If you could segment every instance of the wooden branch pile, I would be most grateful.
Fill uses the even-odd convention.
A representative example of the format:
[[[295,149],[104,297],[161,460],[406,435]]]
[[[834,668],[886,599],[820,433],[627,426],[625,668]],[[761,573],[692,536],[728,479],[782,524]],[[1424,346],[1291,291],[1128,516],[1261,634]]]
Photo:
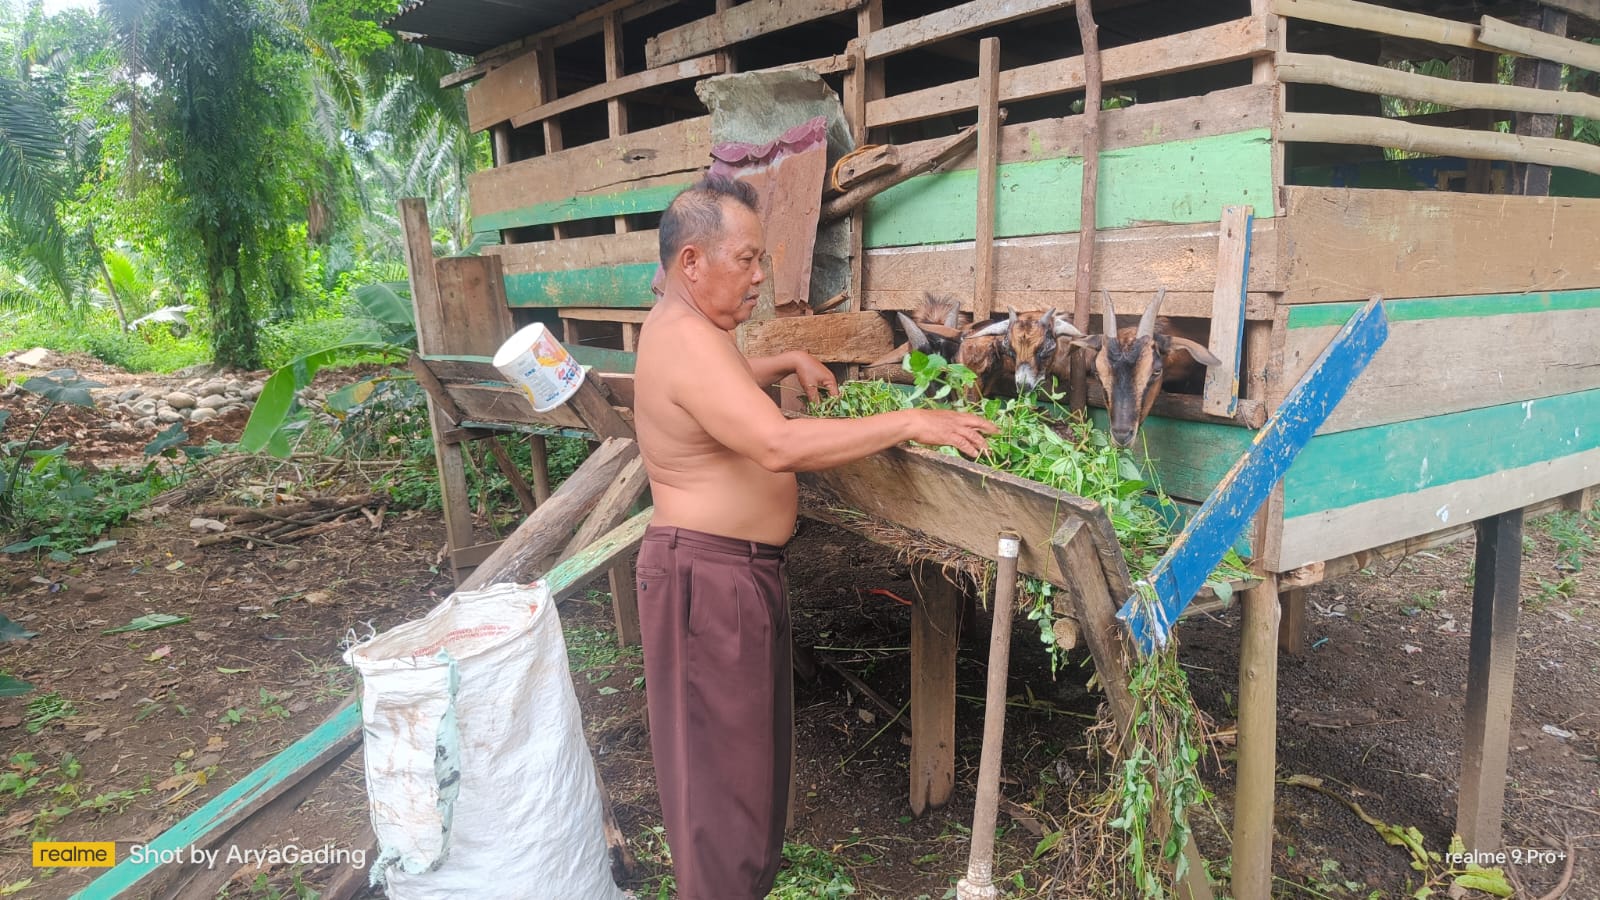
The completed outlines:
[[[368,522],[373,531],[381,529],[387,507],[387,499],[375,493],[342,497],[321,498],[273,507],[215,506],[199,510],[199,516],[216,520],[228,520],[235,526],[249,524],[253,526],[240,530],[228,530],[196,539],[195,546],[200,547],[241,541],[252,547],[259,545],[287,549],[300,540],[335,530],[357,519],[357,514]]]

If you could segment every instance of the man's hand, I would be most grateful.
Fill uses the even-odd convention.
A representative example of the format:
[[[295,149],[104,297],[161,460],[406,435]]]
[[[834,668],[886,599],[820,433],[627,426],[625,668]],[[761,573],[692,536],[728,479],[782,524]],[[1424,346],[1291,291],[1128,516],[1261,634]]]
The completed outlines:
[[[825,389],[831,395],[836,395],[838,390],[835,378],[828,368],[807,351],[794,351],[793,368],[796,377],[810,402],[815,404],[820,398],[819,389]]]
[[[965,455],[975,458],[987,449],[986,435],[997,433],[998,427],[988,419],[976,415],[949,410],[931,410],[920,409],[908,411],[914,417],[912,441],[932,446],[952,446]]]

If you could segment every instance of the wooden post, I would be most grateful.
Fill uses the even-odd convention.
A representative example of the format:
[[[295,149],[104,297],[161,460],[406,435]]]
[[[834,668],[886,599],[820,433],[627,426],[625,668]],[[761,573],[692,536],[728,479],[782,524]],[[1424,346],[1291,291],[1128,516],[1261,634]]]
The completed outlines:
[[[956,662],[963,591],[949,581],[935,563],[920,563],[913,575],[919,597],[912,611],[911,642],[911,713],[913,730],[910,757],[910,806],[915,816],[944,805],[950,800],[954,784]]]
[[[405,257],[417,329],[419,353],[437,352],[446,328],[445,312],[442,307],[425,200],[407,197],[399,202]],[[438,470],[448,549],[451,553],[473,545],[473,525],[461,446],[445,443],[443,434],[454,426],[437,406],[430,395],[428,399],[429,418]],[[459,583],[466,573],[466,568],[458,568],[451,558],[452,576]]]
[[[992,316],[994,302],[994,257],[993,246],[996,211],[996,186],[998,173],[1000,126],[998,99],[999,55],[999,39],[990,37],[981,40],[979,50],[978,92],[977,213],[975,249],[976,261],[976,283],[974,295],[974,322],[984,322]]]
[[[867,108],[868,102],[885,97],[884,65],[881,61],[867,62],[864,52],[864,44],[873,32],[883,27],[882,0],[867,0],[857,11],[857,37],[852,46],[852,68],[848,80],[853,89],[850,93],[847,112],[856,146],[862,146],[870,141]],[[864,310],[864,244],[865,208],[857,208],[851,215],[851,288],[849,311]]]
[[[1477,539],[1462,766],[1456,829],[1468,851],[1490,852],[1502,849],[1502,820],[1519,614],[1518,603],[1523,515],[1521,508],[1477,521]]]
[[[529,436],[533,489],[536,505],[545,502],[551,494],[548,460],[548,446],[546,437],[541,434],[533,434]]]
[[[1262,582],[1244,591],[1240,660],[1237,787],[1235,799],[1232,882],[1234,896],[1243,900],[1267,900],[1271,895],[1273,812],[1276,775],[1277,676],[1279,605],[1276,574],[1266,573]]]
[[[1280,589],[1279,598],[1281,617],[1278,642],[1280,651],[1289,655],[1301,655],[1305,649],[1305,622],[1306,592],[1305,588]]]
[[[1082,332],[1089,333],[1090,302],[1095,237],[1099,150],[1100,143],[1098,125],[1102,88],[1102,71],[1096,26],[1092,13],[1090,0],[1079,0],[1075,5],[1083,51],[1085,92],[1082,142],[1084,159],[1078,252],[1075,272],[1073,324]],[[1085,353],[1072,355],[1070,386],[1070,402],[1072,409],[1082,412],[1087,408],[1087,375]]]
[[[1527,86],[1549,91],[1559,91],[1562,64],[1542,59],[1521,58],[1516,61],[1516,81],[1519,86]],[[1531,196],[1544,196],[1549,194],[1551,172],[1549,166],[1522,162],[1513,167],[1517,185],[1516,193]],[[1567,13],[1532,4],[1525,4],[1529,11],[1526,17],[1527,24],[1544,32],[1564,37],[1567,30]],[[1515,134],[1538,138],[1551,138],[1555,136],[1556,117],[1549,115],[1530,115],[1519,113],[1515,116]]]
[[[1465,191],[1473,193],[1493,193],[1492,161],[1480,159],[1467,159]],[[1473,81],[1477,83],[1497,84],[1499,54],[1474,50],[1471,54]],[[1492,129],[1494,117],[1493,111],[1484,109],[1468,111],[1468,126],[1474,130],[1486,131]]]

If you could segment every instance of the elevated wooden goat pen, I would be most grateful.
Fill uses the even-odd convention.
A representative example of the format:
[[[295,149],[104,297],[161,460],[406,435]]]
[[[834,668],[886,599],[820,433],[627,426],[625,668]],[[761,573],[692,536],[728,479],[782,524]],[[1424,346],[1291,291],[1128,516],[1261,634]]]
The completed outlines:
[[[624,0],[514,21],[455,0],[423,0],[390,24],[428,43],[478,55],[477,64],[446,81],[465,84],[473,128],[492,133],[496,166],[470,178],[474,223],[504,238],[485,261],[432,263],[422,241],[411,262],[419,309],[424,363],[450,391],[479,398],[438,427],[453,563],[463,572],[493,548],[474,541],[453,446],[503,429],[573,428],[560,414],[537,416],[510,390],[484,385],[483,359],[514,326],[538,318],[559,326],[575,356],[605,372],[623,408],[638,326],[651,302],[659,211],[703,170],[720,135],[692,88],[705,77],[786,67],[811,71],[842,98],[842,117],[855,144],[891,144],[901,160],[943,148],[962,127],[976,126],[976,145],[950,153],[940,168],[884,190],[851,213],[840,288],[772,299],[778,314],[744,325],[740,341],[752,354],[802,346],[827,362],[859,368],[895,345],[889,312],[914,308],[926,290],[957,295],[979,319],[1009,309],[1080,308],[1078,268],[1085,146],[1097,148],[1098,180],[1090,290],[1109,290],[1128,314],[1165,288],[1165,315],[1210,322],[1210,349],[1233,367],[1210,375],[1202,394],[1164,396],[1142,433],[1166,492],[1202,502],[1343,322],[1371,295],[1385,297],[1392,326],[1388,343],[1286,475],[1244,541],[1263,582],[1249,593],[1243,669],[1272,703],[1271,642],[1299,649],[1304,587],[1371,562],[1480,532],[1480,554],[1516,538],[1523,510],[1584,503],[1600,472],[1600,200],[1551,193],[1595,194],[1600,148],[1571,139],[1573,116],[1600,119],[1595,78],[1600,1],[1452,4],[1366,4],[1340,0],[1236,0],[1214,3],[1108,0],[1093,3],[1106,105],[1092,131],[1073,104],[1085,94],[1086,65],[1071,0],[749,0],[745,3]],[[1480,579],[1459,828],[1469,848],[1497,849],[1516,612],[1515,569]],[[1238,896],[1264,896],[1270,849],[1271,728],[1247,737],[1252,796],[1240,798],[1234,869]],[[1432,155],[1433,184],[1385,177],[1412,162],[1382,148]],[[1436,191],[1329,187],[1341,182],[1437,187]],[[1415,72],[1422,60],[1443,60],[1450,77]],[[793,122],[774,98],[771,136]],[[1499,84],[1503,57],[1515,57],[1516,84]]]

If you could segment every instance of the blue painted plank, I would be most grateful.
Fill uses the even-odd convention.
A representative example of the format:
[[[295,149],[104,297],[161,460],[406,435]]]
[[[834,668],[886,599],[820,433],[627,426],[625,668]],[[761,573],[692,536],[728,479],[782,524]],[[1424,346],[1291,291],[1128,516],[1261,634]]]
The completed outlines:
[[[1165,644],[1171,628],[1262,503],[1387,338],[1388,328],[1385,306],[1375,297],[1341,330],[1255,438],[1249,451],[1235,464],[1147,577],[1141,580],[1118,613],[1139,650],[1146,654]]]

